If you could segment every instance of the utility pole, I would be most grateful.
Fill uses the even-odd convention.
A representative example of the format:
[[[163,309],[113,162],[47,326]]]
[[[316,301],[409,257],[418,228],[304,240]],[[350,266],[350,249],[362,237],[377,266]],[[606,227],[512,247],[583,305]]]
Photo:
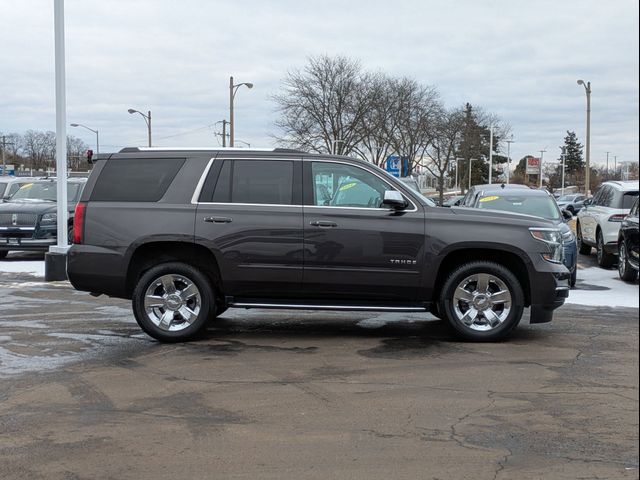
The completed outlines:
[[[472,188],[471,187],[471,170],[473,158],[469,158],[469,162],[468,177],[468,189]]]
[[[612,152],[607,151],[606,154],[606,165],[607,177],[609,174],[609,154]]]
[[[561,194],[564,195],[565,189],[565,165],[566,151],[566,147],[564,146],[560,148],[562,148],[562,153],[561,155],[562,157],[561,185]]]
[[[510,161],[511,163],[510,156],[510,147],[511,143],[514,143],[513,138],[513,134],[510,139],[505,142],[508,144],[507,161],[507,184],[511,183],[510,182]]]
[[[491,124],[490,127],[490,137],[489,158],[489,184],[492,184],[492,170],[493,164],[492,160],[493,156],[493,124]]]
[[[7,175],[6,170],[6,158],[5,153],[7,144],[8,145],[14,145],[14,143],[12,142],[8,142],[7,143],[6,138],[3,134],[2,139],[2,174],[3,176]]]
[[[542,188],[543,178],[543,171],[542,167],[543,163],[543,154],[547,151],[545,150],[540,150],[541,155],[540,159],[539,174],[539,188]]]
[[[618,175],[617,170],[617,156],[614,156],[614,180],[617,180]]]
[[[226,140],[228,136],[226,132],[226,127],[231,123],[225,119],[222,120],[215,123],[217,124],[220,123],[222,124],[222,147],[225,148],[226,146]],[[214,131],[214,135],[220,135],[220,134]]]
[[[585,89],[587,105],[586,116],[586,159],[585,182],[585,190],[587,197],[590,192],[590,123],[591,101],[591,93],[592,93],[590,81],[585,83],[582,79],[577,81],[577,85],[582,85]]]

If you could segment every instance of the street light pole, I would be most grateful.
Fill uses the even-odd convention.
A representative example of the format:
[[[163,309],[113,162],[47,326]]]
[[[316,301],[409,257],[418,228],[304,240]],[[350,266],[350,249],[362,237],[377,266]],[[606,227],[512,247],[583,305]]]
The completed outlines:
[[[252,89],[254,85],[249,82],[245,82],[237,84],[234,84],[233,76],[230,76],[229,85],[229,121],[230,143],[229,147],[234,147],[234,130],[235,126],[234,115],[234,99],[238,89],[242,86],[246,86],[248,89]]]
[[[564,195],[565,189],[565,165],[566,151],[566,147],[562,146],[564,147],[561,147],[562,151],[562,158],[561,185],[561,194]]]
[[[150,147],[152,146],[151,123],[151,111],[149,110],[147,114],[145,114],[137,110],[129,108],[127,113],[132,114],[137,113],[141,115],[144,119],[146,124],[147,124],[148,136],[148,146]]]
[[[493,164],[492,160],[493,156],[493,124],[491,124],[490,127],[490,139],[489,160],[489,184],[492,184],[492,168]]]
[[[75,123],[71,123],[70,126],[73,127],[81,127],[86,129],[96,134],[96,153],[99,154],[99,134],[98,130],[95,130],[82,124]]]
[[[473,158],[469,158],[469,162],[468,177],[468,189],[472,188],[471,187],[471,170]]]
[[[607,177],[609,174],[609,154],[612,152],[607,151],[606,154],[606,167]]]
[[[542,188],[543,178],[542,180],[543,174],[542,166],[543,164],[543,154],[547,151],[545,150],[540,150],[541,155],[540,159],[539,174],[539,188]]]
[[[507,184],[511,183],[510,182],[510,161],[511,163],[510,156],[510,147],[511,143],[514,143],[513,138],[513,134],[510,139],[505,142],[508,144],[507,159]]]
[[[586,121],[586,160],[585,183],[585,191],[588,196],[590,192],[590,122],[591,100],[591,86],[590,82],[585,82],[581,79],[577,80],[577,84],[583,86],[585,90],[587,102]]]

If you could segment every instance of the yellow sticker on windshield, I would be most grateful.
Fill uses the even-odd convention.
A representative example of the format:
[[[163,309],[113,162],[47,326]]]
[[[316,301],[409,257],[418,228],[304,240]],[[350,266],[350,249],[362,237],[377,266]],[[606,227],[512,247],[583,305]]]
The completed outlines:
[[[357,182],[354,182],[346,184],[341,187],[340,187],[339,191],[343,191],[351,188],[357,185]]]
[[[496,200],[500,198],[499,196],[486,196],[488,197],[481,198],[479,201],[479,202],[484,203],[484,202],[488,202]]]

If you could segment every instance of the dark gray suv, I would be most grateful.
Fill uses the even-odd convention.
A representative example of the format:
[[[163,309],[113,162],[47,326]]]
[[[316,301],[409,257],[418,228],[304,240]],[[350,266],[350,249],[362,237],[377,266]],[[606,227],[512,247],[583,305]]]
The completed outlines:
[[[74,242],[68,256],[68,276],[75,288],[97,294],[132,299],[134,315],[143,331],[162,341],[184,341],[203,331],[206,323],[229,308],[281,308],[389,311],[429,311],[448,321],[461,337],[476,341],[493,341],[505,337],[520,321],[525,307],[531,306],[531,323],[550,322],[555,308],[562,305],[569,292],[569,273],[562,263],[562,234],[553,223],[523,215],[463,208],[442,209],[376,166],[351,158],[316,155],[281,149],[268,150],[127,148],[97,160],[75,213]]]

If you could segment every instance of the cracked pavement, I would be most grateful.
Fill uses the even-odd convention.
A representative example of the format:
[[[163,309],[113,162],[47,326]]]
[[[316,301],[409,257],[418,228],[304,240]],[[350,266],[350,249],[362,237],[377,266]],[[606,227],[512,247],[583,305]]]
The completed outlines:
[[[187,344],[161,345],[140,332],[133,319],[128,302],[75,292],[66,282],[46,284],[29,274],[0,274],[0,479],[139,479],[212,478],[320,479],[337,478],[389,479],[638,478],[638,309],[564,306],[551,324],[530,326],[526,318],[508,342],[489,344],[457,342],[442,321],[425,321],[425,314],[391,314],[229,310],[211,326],[203,340]]]

